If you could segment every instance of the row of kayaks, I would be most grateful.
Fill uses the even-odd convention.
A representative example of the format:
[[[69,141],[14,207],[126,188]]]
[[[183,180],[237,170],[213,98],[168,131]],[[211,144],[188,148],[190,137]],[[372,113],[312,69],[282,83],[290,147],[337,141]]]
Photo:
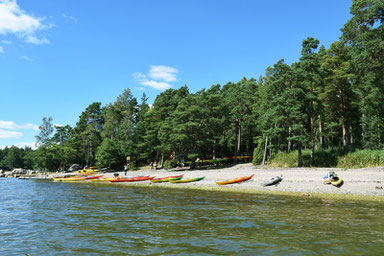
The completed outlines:
[[[183,179],[184,174],[176,175],[163,177],[159,177],[148,175],[137,176],[131,177],[132,176],[124,177],[103,177],[103,175],[81,176],[62,176],[53,178],[53,181],[58,182],[76,182],[80,181],[101,182],[110,182],[115,183],[126,182],[130,182],[149,181],[153,183],[161,183],[165,182],[176,183],[184,183],[195,182],[203,180],[205,176],[200,177],[196,177]],[[221,181],[216,181],[216,185],[225,185],[239,183],[247,181],[253,178],[254,174],[242,177],[237,177],[232,179]],[[261,185],[266,186],[273,185],[278,183],[282,180],[282,176],[276,176],[261,184]]]
[[[157,177],[149,175],[136,176],[132,177],[103,177],[103,175],[81,176],[65,176],[57,177],[53,178],[53,181],[58,182],[75,182],[80,181],[101,182],[110,182],[114,183],[125,182],[133,182],[146,181],[148,180],[153,183],[161,183],[165,182],[176,183],[184,183],[195,182],[203,180],[205,176],[200,177],[196,177],[183,179],[184,174],[177,175],[162,177]],[[253,174],[248,176],[242,177],[238,177],[233,179],[222,181],[215,182],[219,185],[225,185],[229,184],[240,183],[251,179],[254,175]]]
[[[204,179],[206,176],[183,179],[184,174],[157,178],[155,176],[147,175],[138,176],[130,177],[131,176],[125,177],[103,177],[103,175],[81,176],[70,175],[55,177],[54,176],[53,181],[58,182],[79,182],[83,181],[98,182],[110,182],[114,183],[121,182],[133,182],[146,181],[148,180],[153,183],[169,182],[172,183],[186,183],[199,181]]]
[[[97,174],[90,176],[66,175],[52,178],[54,182],[77,182],[81,181],[100,182],[110,182],[114,183],[123,182],[132,182],[149,181],[153,183],[161,183],[165,182],[176,183],[184,183],[195,182],[203,180],[205,176],[200,177],[196,177],[183,179],[184,174],[162,177],[158,177],[149,175],[145,175],[130,177],[105,177]],[[249,180],[253,178],[254,174],[242,177],[237,177],[232,179],[221,181],[216,181],[216,185],[223,185],[234,184],[244,182]],[[276,185],[282,181],[283,179],[282,175],[271,178],[260,184],[262,186],[267,186]],[[335,186],[339,186],[343,182],[341,178],[337,176],[330,183]]]

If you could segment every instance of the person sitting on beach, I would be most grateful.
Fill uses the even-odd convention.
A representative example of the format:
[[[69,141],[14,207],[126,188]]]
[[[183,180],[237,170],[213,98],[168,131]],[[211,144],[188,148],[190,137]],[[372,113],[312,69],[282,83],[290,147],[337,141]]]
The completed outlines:
[[[334,171],[329,171],[323,178],[323,183],[326,184],[330,184],[330,183],[332,180],[333,179],[338,176],[336,172]]]
[[[157,160],[155,160],[153,166],[156,171],[157,168]]]

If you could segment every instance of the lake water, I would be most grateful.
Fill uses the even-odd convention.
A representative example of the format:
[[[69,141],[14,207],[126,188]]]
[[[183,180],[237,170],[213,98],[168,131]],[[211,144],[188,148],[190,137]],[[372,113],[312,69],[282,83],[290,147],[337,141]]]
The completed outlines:
[[[98,184],[60,183],[41,181],[10,179],[0,179],[0,255],[244,255],[384,255],[384,204],[375,202],[341,202],[329,200],[308,198],[297,198],[266,195],[250,195],[246,194],[159,188],[155,186],[145,188]]]

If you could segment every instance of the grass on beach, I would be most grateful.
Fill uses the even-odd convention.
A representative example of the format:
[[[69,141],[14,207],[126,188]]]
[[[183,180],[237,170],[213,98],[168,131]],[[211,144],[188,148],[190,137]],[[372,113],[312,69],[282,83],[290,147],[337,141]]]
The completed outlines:
[[[313,167],[326,167],[349,168],[363,168],[380,166],[384,166],[384,150],[361,150],[355,151],[348,149],[332,149],[328,150],[316,150],[315,153],[314,163]],[[274,167],[282,167],[284,168],[297,167],[298,163],[298,155],[297,151],[287,152],[280,152],[275,155],[271,160],[270,165]],[[310,149],[302,151],[303,167],[309,167],[310,155]]]

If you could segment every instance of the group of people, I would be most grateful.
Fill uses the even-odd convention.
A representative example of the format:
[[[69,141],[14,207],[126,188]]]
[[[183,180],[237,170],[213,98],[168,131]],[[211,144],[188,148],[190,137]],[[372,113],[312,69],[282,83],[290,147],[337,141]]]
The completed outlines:
[[[150,163],[150,167],[151,171],[152,169],[156,170],[158,165],[157,166],[157,162],[155,159],[155,161]]]

